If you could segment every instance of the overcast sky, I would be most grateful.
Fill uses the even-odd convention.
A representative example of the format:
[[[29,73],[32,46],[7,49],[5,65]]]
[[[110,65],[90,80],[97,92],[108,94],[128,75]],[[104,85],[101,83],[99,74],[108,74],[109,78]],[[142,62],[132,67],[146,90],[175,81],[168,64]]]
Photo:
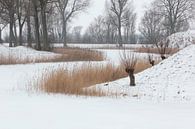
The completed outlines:
[[[87,11],[87,12],[80,14],[74,19],[72,24],[74,25],[72,26],[83,26],[85,30],[87,27],[94,19],[95,18],[100,15],[104,14],[105,8],[105,4],[106,0],[90,0],[92,1],[91,4],[90,8]],[[144,9],[145,10],[147,6],[149,6],[152,0],[133,0],[135,10],[137,13],[137,18],[138,16],[137,21],[138,25],[144,13]]]

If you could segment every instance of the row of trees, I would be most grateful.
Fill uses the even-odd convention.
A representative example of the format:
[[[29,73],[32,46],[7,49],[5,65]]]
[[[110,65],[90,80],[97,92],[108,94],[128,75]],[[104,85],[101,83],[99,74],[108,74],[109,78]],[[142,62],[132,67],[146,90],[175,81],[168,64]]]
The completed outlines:
[[[142,20],[141,26],[140,26],[139,30],[144,37],[145,38],[145,42],[148,43],[155,44],[164,39],[168,36],[177,32],[189,30],[189,24],[190,20],[194,17],[195,3],[195,1],[193,0],[155,0],[152,4],[152,6],[146,11],[144,16]]]
[[[107,0],[105,14],[98,17],[89,26],[83,35],[81,33],[82,27],[77,27],[73,28],[72,33],[69,32],[69,24],[74,17],[79,13],[87,9],[90,4],[90,0],[0,0],[0,40],[2,42],[1,33],[4,28],[9,27],[9,45],[10,47],[19,45],[23,45],[24,36],[30,48],[32,46],[32,42],[36,42],[36,49],[41,50],[49,50],[51,40],[54,42],[63,42],[64,46],[67,46],[67,41],[91,43],[118,43],[120,47],[124,43],[136,43],[138,39],[136,32],[136,14],[134,10],[133,2],[129,0]],[[141,23],[139,29],[143,37],[141,40],[147,43],[155,44],[171,34],[181,31],[187,30],[189,27],[189,20],[193,17],[194,7],[195,0],[155,0],[150,7],[145,13]]]
[[[93,40],[96,43],[118,43],[120,47],[124,43],[136,43],[136,34],[135,36],[136,28],[136,14],[134,10],[133,3],[132,1],[126,0],[109,0],[111,1],[107,1],[106,4],[107,9],[105,15],[102,16],[102,15],[96,18],[93,23],[91,23],[87,30],[85,34],[86,38]]]
[[[90,2],[89,0],[0,0],[0,22],[1,26],[0,31],[2,31],[8,24],[9,28],[9,45],[10,47],[19,45],[23,45],[23,37],[24,27],[27,31],[27,38],[28,46],[31,47],[32,45],[32,40],[33,36],[36,42],[36,49],[41,50],[49,50],[50,48],[49,35],[51,35],[57,30],[58,35],[63,39],[64,46],[66,46],[66,37],[67,25],[72,19],[72,18],[80,12],[84,10],[89,6]],[[60,29],[57,28],[62,28]],[[2,42],[2,37],[1,40]]]
[[[121,47],[123,43],[141,43],[156,44],[156,46],[160,46],[157,44],[161,41],[165,42],[165,38],[177,32],[189,30],[189,21],[193,18],[195,7],[195,0],[155,0],[151,5],[146,11],[139,27],[139,31],[141,34],[141,36],[135,34],[136,28],[136,14],[133,6],[133,2],[128,0],[111,0],[106,3],[107,10],[104,16],[100,16],[94,20],[94,21],[88,28],[84,36],[86,40],[90,42],[92,41],[96,43],[118,43]]]

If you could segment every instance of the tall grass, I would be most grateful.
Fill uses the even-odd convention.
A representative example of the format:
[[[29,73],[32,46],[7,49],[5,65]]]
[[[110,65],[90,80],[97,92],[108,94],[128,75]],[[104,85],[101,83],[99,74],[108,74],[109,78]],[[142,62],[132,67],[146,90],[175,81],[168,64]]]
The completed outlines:
[[[147,60],[138,60],[136,65],[135,68],[135,74],[139,73],[151,67],[152,67]],[[159,61],[155,62],[158,63],[158,62]]]
[[[60,62],[77,61],[101,61],[105,60],[105,55],[101,52],[93,50],[87,49],[72,48],[68,48],[64,49],[65,48],[60,48],[53,51],[60,54],[56,54],[56,56],[48,57],[42,57],[40,54],[40,57],[36,57],[32,58],[32,57],[27,55],[22,58],[17,55],[11,55],[13,54],[5,55],[4,53],[0,53],[0,65],[4,65],[19,64],[24,64],[37,63],[54,62]]]
[[[66,58],[64,55],[60,55],[51,57],[41,57],[41,56],[36,58],[32,58],[29,56],[24,57],[26,58],[21,58],[14,55],[4,56],[6,55],[0,54],[0,65],[7,65],[20,64],[24,64],[37,63],[52,62],[61,62],[65,61],[65,57]]]
[[[36,91],[43,91],[47,93],[57,93],[69,95],[74,95],[95,96],[105,96],[113,94],[116,95],[115,93],[106,93],[100,89],[88,88],[94,85],[108,82],[117,80],[118,79],[122,78],[127,77],[127,73],[126,73],[124,68],[122,65],[116,66],[110,63],[108,64],[94,65],[91,63],[86,64],[86,63],[71,70],[66,67],[53,70],[47,70],[44,72],[36,85],[37,86],[34,85]],[[146,64],[148,63],[143,61],[144,62],[138,62],[137,66],[136,67],[136,73],[142,71],[147,68],[151,66]]]
[[[47,92],[45,93],[59,93],[69,95],[76,95],[95,96],[104,96],[108,93],[104,93],[101,89],[97,89],[91,88],[87,89],[88,87],[101,83],[103,83],[115,80],[121,78],[126,77],[126,74],[122,68],[109,64],[94,65],[90,63],[88,64],[84,64],[81,66],[72,70],[70,70],[67,68],[60,68],[56,70],[46,70],[40,79],[38,85],[38,87],[35,86],[35,90]]]
[[[66,55],[67,56],[66,61],[101,61],[106,60],[106,58],[103,52],[98,51],[85,48],[72,48],[68,47],[70,48],[55,48],[54,47],[53,52]]]

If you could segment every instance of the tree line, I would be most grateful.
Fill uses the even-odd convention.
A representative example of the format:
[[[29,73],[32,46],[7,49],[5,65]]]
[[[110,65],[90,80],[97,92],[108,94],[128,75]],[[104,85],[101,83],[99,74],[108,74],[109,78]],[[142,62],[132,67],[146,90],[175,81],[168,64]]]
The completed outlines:
[[[81,12],[86,10],[90,5],[90,0],[0,0],[0,42],[2,42],[2,30],[9,27],[9,33],[6,37],[10,47],[22,45],[26,42],[29,47],[32,47],[35,42],[35,48],[39,50],[49,50],[52,42],[58,42],[63,43],[64,47],[66,47],[68,42],[93,43],[117,43],[120,47],[125,43],[137,43],[137,42],[154,44],[174,33],[187,30],[189,27],[189,22],[193,18],[195,0],[155,0],[146,11],[139,26],[140,35],[136,34],[137,27],[136,29],[137,14],[136,14],[133,1],[127,0],[107,0],[105,4],[106,8],[105,13],[97,17],[87,28],[83,34],[81,26],[74,27],[70,32],[70,24],[73,18]]]
[[[66,46],[67,25],[72,19],[76,15],[80,12],[85,10],[89,5],[90,4],[90,0],[0,0],[0,21],[1,27],[0,29],[1,33],[2,31],[5,27],[3,26],[9,26],[9,46],[11,47],[21,45],[23,45],[23,42],[24,32],[27,33],[27,43],[29,47],[33,47],[32,46],[33,37],[36,44],[35,47],[39,50],[49,50],[50,48],[50,44],[49,37],[53,35],[55,33],[57,33],[63,41],[64,46]],[[2,37],[1,40],[2,42]]]

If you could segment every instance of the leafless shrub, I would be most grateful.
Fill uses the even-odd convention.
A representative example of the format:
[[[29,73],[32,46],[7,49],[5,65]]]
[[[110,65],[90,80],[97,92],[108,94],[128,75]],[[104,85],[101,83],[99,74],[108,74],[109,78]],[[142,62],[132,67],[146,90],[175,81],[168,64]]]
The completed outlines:
[[[124,66],[126,72],[127,72],[130,79],[130,86],[134,86],[136,85],[135,82],[135,78],[134,74],[137,62],[138,61],[137,58],[134,53],[130,52],[128,52],[124,50],[120,55],[121,64]]]
[[[162,60],[165,60],[167,58],[166,55],[166,54],[170,54],[173,50],[173,49],[170,45],[170,40],[168,39],[164,40],[162,40],[158,43],[156,43],[156,46],[158,50],[158,52],[160,55]]]
[[[148,48],[148,53],[147,51],[148,55],[148,60],[151,66],[154,66],[155,65],[155,61],[154,56],[155,55],[151,54],[150,50],[151,51],[149,47]]]

